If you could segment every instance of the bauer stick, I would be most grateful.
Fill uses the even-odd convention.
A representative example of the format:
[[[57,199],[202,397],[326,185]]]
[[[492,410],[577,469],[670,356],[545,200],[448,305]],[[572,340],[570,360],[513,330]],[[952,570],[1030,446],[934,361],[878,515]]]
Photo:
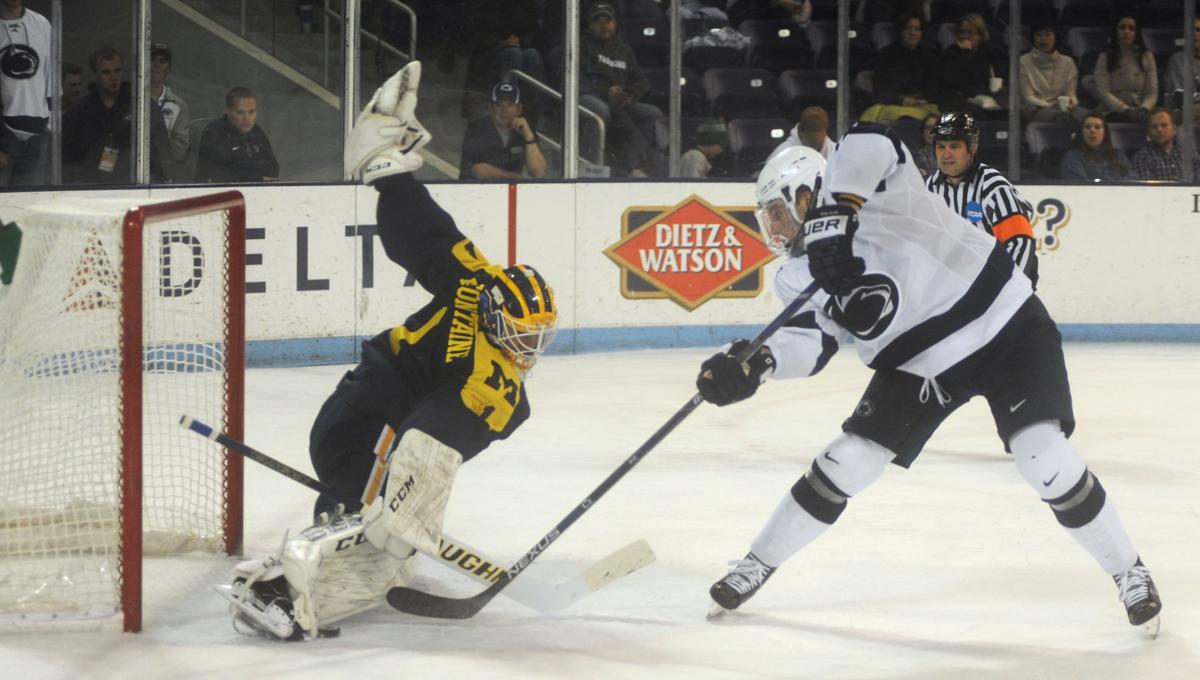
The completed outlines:
[[[463,619],[473,616],[502,591],[557,539],[703,402],[702,396],[697,393],[564,518],[506,571],[495,583],[476,595],[464,598],[444,597],[405,587],[396,587],[389,590],[387,597],[389,604],[400,611],[421,616],[454,619]],[[760,331],[736,357],[740,362],[744,362],[757,350],[818,291],[818,285],[814,282],[789,303],[782,312]]]
[[[645,540],[637,540],[610,554],[567,580],[555,584],[521,583],[529,587],[517,587],[506,593],[512,599],[541,613],[552,614],[564,609],[583,597],[653,562],[656,556]],[[361,503],[360,499],[350,496],[195,419],[185,415],[180,419],[180,425],[315,491],[332,496],[339,502],[352,507]],[[440,563],[488,587],[507,574],[499,562],[457,539],[443,533],[437,553],[428,555]]]

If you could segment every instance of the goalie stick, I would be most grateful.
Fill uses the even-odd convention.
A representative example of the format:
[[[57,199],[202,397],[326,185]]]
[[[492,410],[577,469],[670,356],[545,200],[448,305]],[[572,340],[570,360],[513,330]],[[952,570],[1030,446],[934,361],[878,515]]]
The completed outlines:
[[[645,540],[637,540],[613,552],[572,577],[558,583],[550,584],[534,582],[523,583],[506,594],[515,601],[541,613],[551,614],[561,611],[583,597],[655,561],[655,555]],[[361,501],[343,493],[259,451],[200,421],[185,415],[180,420],[181,427],[214,441],[231,450],[315,491],[336,497],[338,501],[353,506]],[[506,573],[500,562],[463,542],[443,533],[438,552],[427,555],[439,563],[484,585],[491,586]]]
[[[406,587],[396,587],[389,590],[387,597],[389,604],[400,611],[420,616],[455,619],[471,618],[506,588],[542,553],[700,405],[704,399],[697,393],[645,442],[526,553],[520,558],[492,585],[478,594],[464,598],[445,597]],[[783,311],[758,333],[736,357],[742,364],[756,351],[819,290],[817,283],[813,282],[785,307]]]

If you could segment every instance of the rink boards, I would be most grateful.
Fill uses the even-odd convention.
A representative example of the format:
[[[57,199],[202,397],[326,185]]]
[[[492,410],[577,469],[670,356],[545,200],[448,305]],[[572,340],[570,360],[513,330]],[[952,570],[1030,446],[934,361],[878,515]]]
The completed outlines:
[[[493,262],[521,261],[536,265],[557,292],[562,328],[552,352],[715,345],[770,318],[779,305],[772,294],[772,276],[777,264],[756,241],[751,183],[571,183],[510,184],[430,184],[431,193]],[[292,365],[354,361],[358,340],[398,324],[429,297],[388,259],[374,234],[376,191],[352,185],[272,185],[239,188],[247,198],[247,333],[251,365]],[[1041,272],[1040,294],[1069,339],[1200,341],[1200,304],[1193,290],[1200,279],[1200,195],[1195,188],[1170,186],[1070,187],[1039,185],[1020,188],[1035,208]],[[205,193],[208,189],[166,188],[135,191],[92,190],[107,197],[128,197],[132,204]],[[5,194],[2,217],[20,222],[23,207],[62,196],[54,193]]]

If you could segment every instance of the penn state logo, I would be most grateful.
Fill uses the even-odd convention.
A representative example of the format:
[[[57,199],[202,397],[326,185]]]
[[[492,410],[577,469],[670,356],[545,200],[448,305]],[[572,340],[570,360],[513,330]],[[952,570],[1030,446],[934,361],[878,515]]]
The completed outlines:
[[[40,59],[36,51],[26,45],[12,43],[0,51],[0,71],[10,79],[28,79],[37,74]]]
[[[969,201],[966,206],[965,216],[973,225],[977,225],[982,221],[984,214],[981,204],[976,201]]]
[[[871,340],[880,336],[890,325],[894,319],[899,306],[899,295],[897,286],[891,278],[879,273],[870,273],[861,277],[861,283],[850,294],[842,296],[831,296],[826,306],[826,312],[840,325],[857,338],[864,340]]]

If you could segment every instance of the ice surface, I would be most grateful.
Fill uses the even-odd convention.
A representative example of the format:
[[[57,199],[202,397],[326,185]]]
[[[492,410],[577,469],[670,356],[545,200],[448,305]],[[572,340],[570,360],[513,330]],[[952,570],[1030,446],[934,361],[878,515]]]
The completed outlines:
[[[895,468],[855,500],[834,529],[782,567],[755,599],[720,622],[706,621],[708,585],[742,554],[770,512],[854,406],[870,374],[846,351],[812,380],[768,383],[750,402],[721,409],[704,404],[529,569],[527,576],[556,582],[637,537],[649,540],[659,561],[549,618],[500,596],[473,619],[455,622],[416,619],[382,607],[344,622],[340,639],[288,644],[245,638],[232,631],[223,604],[206,584],[226,581],[230,561],[200,559],[153,560],[146,594],[145,633],[0,635],[0,676],[15,678],[321,678],[382,676],[406,678],[1121,678],[1157,680],[1200,678],[1200,454],[1196,424],[1200,390],[1200,346],[1127,344],[1067,346],[1079,428],[1072,440],[1113,497],[1164,598],[1163,634],[1151,642],[1126,623],[1112,582],[1057,524],[1008,461],[981,399],[961,409],[937,433],[910,472]],[[461,468],[447,515],[448,532],[505,560],[520,556],[691,396],[696,367],[707,351],[681,350],[547,357],[528,384],[534,416],[519,432]],[[308,423],[345,367],[253,370],[248,374],[248,443],[307,471]],[[304,527],[313,496],[307,489],[247,462],[247,553],[273,550],[285,529]],[[425,560],[418,575],[422,586],[465,595],[479,588]]]

